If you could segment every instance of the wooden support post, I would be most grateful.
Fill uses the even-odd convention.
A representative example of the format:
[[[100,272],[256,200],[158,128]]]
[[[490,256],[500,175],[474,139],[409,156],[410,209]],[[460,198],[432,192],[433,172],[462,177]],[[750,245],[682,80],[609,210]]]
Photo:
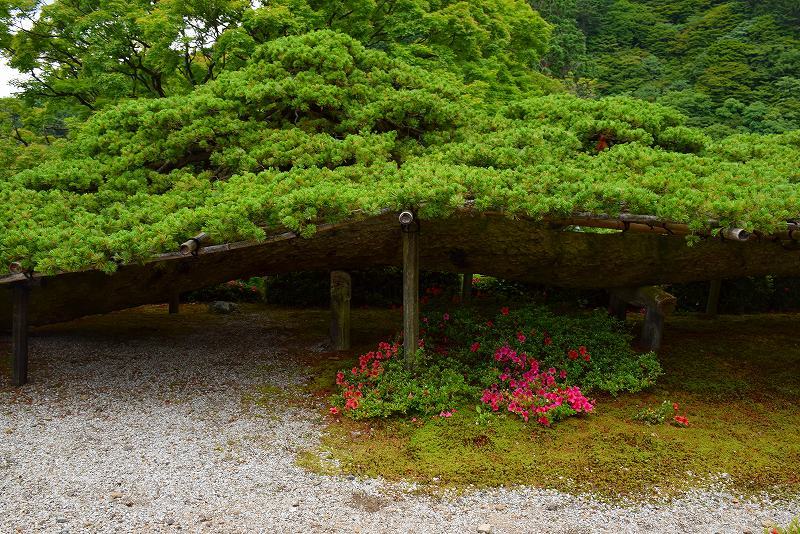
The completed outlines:
[[[348,273],[340,271],[332,271],[330,277],[331,285],[330,289],[331,303],[331,314],[332,312],[330,332],[333,350],[348,350],[350,346],[351,323],[350,314],[351,292],[351,278]]]
[[[461,294],[461,300],[463,304],[465,304],[471,301],[472,293],[472,285],[473,273],[462,273]]]
[[[407,211],[400,214],[403,248],[403,315],[404,337],[404,349],[406,366],[410,369],[414,367],[415,357],[419,342],[419,272],[420,268],[419,255],[419,226],[413,215]]]
[[[664,325],[664,316],[656,307],[646,307],[645,321],[642,328],[641,339],[641,343],[643,347],[649,350],[655,351],[660,348]]]
[[[12,384],[15,386],[22,386],[27,382],[28,376],[28,326],[29,288],[27,285],[20,284],[13,287],[12,338]]]
[[[612,293],[610,295],[608,312],[612,316],[621,321],[625,321],[627,316],[627,302],[621,299],[617,296]]]
[[[180,310],[180,295],[177,291],[170,294],[169,307],[169,314],[178,314]]]
[[[656,350],[660,348],[664,325],[664,319],[674,311],[677,301],[675,297],[657,286],[644,286],[646,287],[616,289],[611,291],[612,297],[623,302],[645,307],[646,311],[641,337],[641,345],[649,350]]]
[[[706,315],[712,318],[717,316],[722,283],[720,279],[710,280],[709,287],[709,294],[706,309]]]

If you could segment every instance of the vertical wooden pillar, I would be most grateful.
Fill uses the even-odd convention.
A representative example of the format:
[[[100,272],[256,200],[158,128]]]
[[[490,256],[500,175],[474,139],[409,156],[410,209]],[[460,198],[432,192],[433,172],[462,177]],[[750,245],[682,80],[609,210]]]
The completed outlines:
[[[413,215],[409,212],[402,212],[400,218],[403,247],[403,315],[404,337],[404,351],[407,368],[413,368],[415,363],[415,357],[419,342],[419,273],[420,269],[419,258],[419,226]]]
[[[465,304],[471,301],[472,293],[472,285],[473,273],[463,273],[462,277],[461,290],[461,301]]]
[[[706,309],[706,315],[709,317],[716,317],[718,313],[718,308],[722,282],[720,279],[710,280],[709,287],[709,292]]]
[[[12,338],[12,383],[16,386],[22,386],[27,382],[28,376],[28,319],[29,297],[29,286],[20,284],[13,287]]]
[[[178,314],[180,310],[180,295],[177,291],[170,294],[169,307],[169,314]]]
[[[610,296],[609,305],[608,311],[610,315],[621,321],[625,321],[627,316],[627,303],[616,295],[612,293]]]
[[[664,315],[654,306],[646,308],[645,320],[642,328],[641,339],[641,343],[644,348],[652,351],[656,351],[660,348],[662,335],[664,328]]]
[[[641,345],[648,350],[656,350],[660,348],[662,336],[664,329],[665,317],[673,313],[677,304],[677,298],[656,286],[645,286],[637,288],[619,288],[610,290],[612,298],[610,307],[612,312],[624,312],[628,303],[637,306],[645,307],[646,313],[641,335]]]
[[[351,278],[348,273],[340,271],[332,271],[330,277],[331,285],[330,289],[331,303],[331,314],[332,312],[330,332],[333,350],[348,350],[351,344],[350,339],[351,325],[350,314],[351,292]]]

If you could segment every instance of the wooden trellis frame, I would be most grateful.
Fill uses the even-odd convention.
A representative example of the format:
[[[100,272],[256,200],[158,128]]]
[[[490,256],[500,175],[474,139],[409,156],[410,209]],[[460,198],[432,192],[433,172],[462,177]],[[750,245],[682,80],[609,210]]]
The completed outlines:
[[[48,324],[145,304],[169,302],[171,311],[178,312],[179,294],[241,277],[305,270],[348,271],[370,266],[404,266],[404,327],[409,355],[417,339],[419,269],[459,273],[481,273],[502,278],[562,287],[607,289],[617,287],[637,288],[654,285],[771,274],[790,276],[800,275],[800,236],[796,222],[789,222],[784,231],[767,235],[730,228],[709,227],[708,232],[690,232],[687,226],[642,216],[581,216],[541,221],[509,217],[499,212],[478,213],[466,208],[447,218],[424,220],[421,226],[415,214],[409,222],[399,221],[396,211],[335,224],[319,225],[315,235],[305,239],[292,232],[277,233],[262,241],[215,244],[203,233],[184,243],[184,252],[163,253],[142,264],[121,265],[113,275],[91,270],[44,276],[24,272],[20,264],[11,265],[12,274],[0,277],[0,330],[13,328],[16,381],[24,382],[27,358],[27,326]],[[612,228],[620,231],[609,233],[575,231],[575,226]],[[692,233],[700,239],[689,247],[684,236]]]

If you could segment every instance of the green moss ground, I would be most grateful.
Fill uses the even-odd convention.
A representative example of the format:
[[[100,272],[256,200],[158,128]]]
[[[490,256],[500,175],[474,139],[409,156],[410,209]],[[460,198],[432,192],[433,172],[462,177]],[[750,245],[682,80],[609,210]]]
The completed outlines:
[[[668,495],[718,479],[719,473],[727,473],[726,482],[740,492],[796,493],[800,488],[800,338],[797,334],[798,315],[729,316],[711,320],[689,315],[672,317],[668,322],[661,358],[665,374],[655,388],[641,394],[599,397],[595,415],[569,419],[549,430],[505,415],[491,417],[488,424],[476,424],[474,405],[463,407],[450,419],[435,418],[414,422],[404,419],[363,422],[330,419],[319,451],[339,462],[341,472],[457,487],[525,484],[571,491],[589,491],[602,495],[654,496]],[[692,426],[682,429],[667,424],[649,426],[632,418],[643,406],[658,406],[663,401],[677,402]],[[350,362],[323,357],[313,363],[319,371],[310,387],[325,396],[332,388],[333,372]],[[302,455],[299,462],[310,468],[330,472],[329,461],[321,462],[311,453]]]

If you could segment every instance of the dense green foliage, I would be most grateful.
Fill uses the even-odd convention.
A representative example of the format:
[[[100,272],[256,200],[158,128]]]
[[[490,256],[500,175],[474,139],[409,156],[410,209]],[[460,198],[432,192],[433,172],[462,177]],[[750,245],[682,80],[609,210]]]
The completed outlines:
[[[546,308],[528,305],[512,309],[506,307],[485,316],[476,309],[461,308],[446,312],[423,312],[420,325],[422,347],[415,356],[416,363],[414,372],[407,369],[402,350],[397,344],[382,343],[378,349],[362,355],[356,367],[341,370],[336,377],[340,392],[333,397],[335,408],[356,419],[405,415],[450,417],[452,408],[473,410],[483,393],[505,386],[505,382],[517,383],[514,376],[515,363],[503,359],[500,354],[506,349],[524,361],[523,370],[533,375],[550,375],[554,381],[540,386],[553,391],[576,387],[585,392],[619,394],[625,392],[638,392],[654,385],[662,370],[654,353],[637,353],[630,346],[631,339],[624,325],[601,311],[576,316],[556,316]],[[579,413],[565,401],[548,412],[548,423]],[[524,419],[539,417],[531,411]],[[522,378],[517,377],[522,388]]]
[[[259,45],[280,37],[327,29],[348,34],[369,48],[384,50],[408,62],[431,69],[444,68],[459,72],[467,81],[488,84],[497,92],[533,91],[539,86],[556,86],[533,69],[546,48],[551,27],[523,0],[438,0],[431,2],[416,0],[337,0],[278,0],[252,5],[241,0],[161,1],[58,0],[51,2],[23,0],[0,1],[0,46],[9,56],[11,65],[30,76],[23,84],[27,95],[57,99],[93,110],[125,97],[160,97],[183,94],[229,70],[239,69],[251,58]]]
[[[207,2],[109,2],[105,0],[59,0],[49,3],[12,0],[0,3],[0,49],[14,67],[29,75],[22,83],[23,99],[2,99],[0,109],[0,265],[16,260],[45,274],[90,267],[113,271],[120,262],[139,261],[173,248],[188,235],[203,229],[218,242],[263,237],[268,230],[284,226],[310,236],[317,224],[390,209],[418,208],[423,216],[446,215],[473,199],[477,209],[497,208],[534,217],[578,211],[648,213],[701,226],[709,219],[767,231],[798,215],[800,132],[796,127],[798,52],[792,2],[669,2],[585,0],[523,0],[356,1],[280,0],[258,6],[226,0]],[[578,98],[568,90],[582,95],[628,93],[676,106],[685,112],[628,97]],[[780,135],[723,134],[750,130]]]
[[[627,94],[677,107],[689,116],[688,125],[708,128],[716,136],[745,131],[779,133],[800,127],[800,3],[795,0],[668,0],[532,0],[532,4],[554,25],[553,41],[542,63],[553,74],[572,79],[580,91],[602,95]]]

